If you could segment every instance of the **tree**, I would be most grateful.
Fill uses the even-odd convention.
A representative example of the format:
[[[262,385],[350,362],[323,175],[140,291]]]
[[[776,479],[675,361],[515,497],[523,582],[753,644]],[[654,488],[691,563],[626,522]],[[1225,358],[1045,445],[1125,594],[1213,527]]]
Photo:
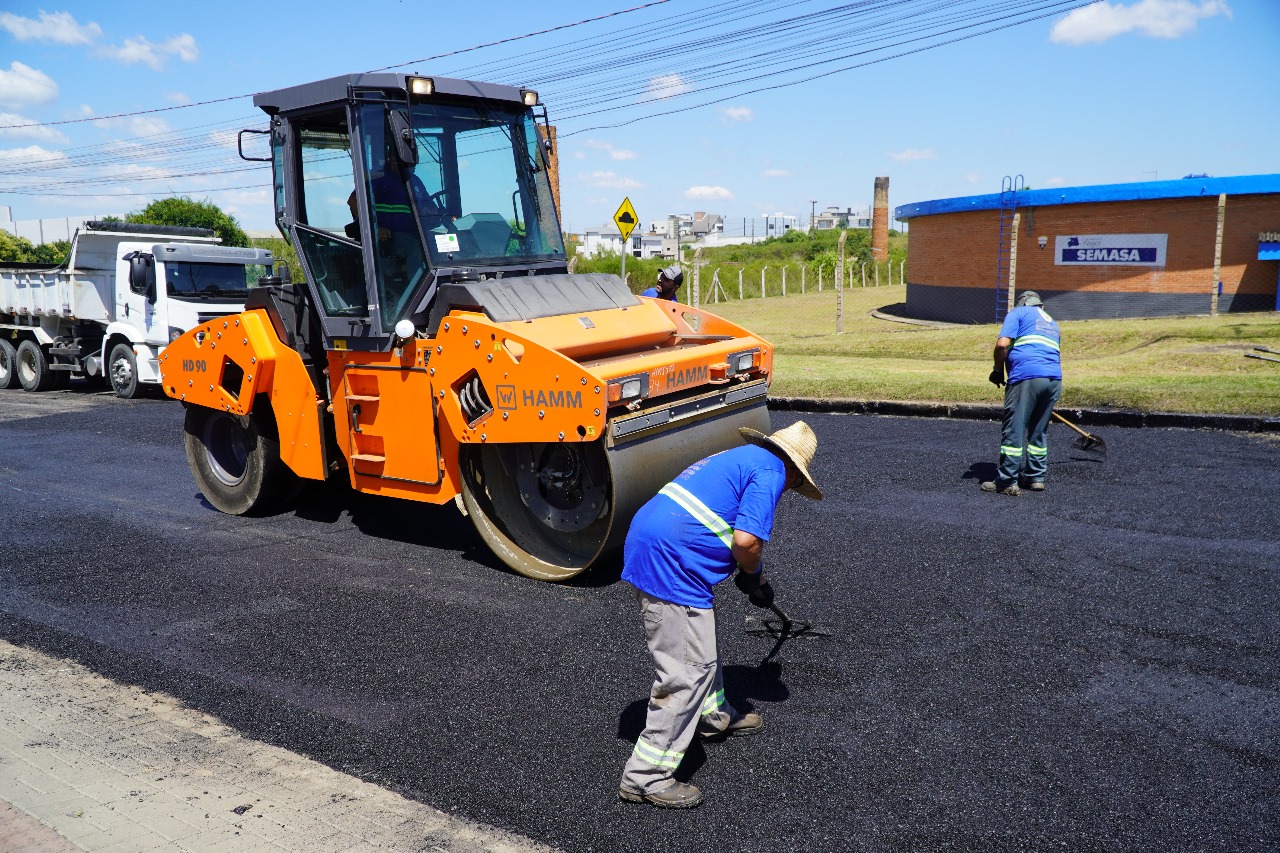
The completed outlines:
[[[241,228],[235,217],[224,212],[211,202],[200,202],[185,196],[153,201],[142,210],[128,214],[124,221],[136,224],[164,225],[209,228],[221,238],[223,245],[242,247],[251,245],[248,236]]]

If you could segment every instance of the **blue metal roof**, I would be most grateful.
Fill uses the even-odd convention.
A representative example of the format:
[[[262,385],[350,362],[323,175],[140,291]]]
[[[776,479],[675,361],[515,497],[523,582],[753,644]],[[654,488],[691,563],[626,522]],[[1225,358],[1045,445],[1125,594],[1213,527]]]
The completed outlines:
[[[1212,178],[1208,177],[1191,177],[1175,180],[1024,190],[1017,193],[1017,207],[1198,197],[1215,197],[1223,192],[1230,196],[1239,195],[1280,193],[1280,174]],[[901,220],[919,216],[1001,208],[1000,193],[926,201],[899,206],[895,210],[895,218]]]

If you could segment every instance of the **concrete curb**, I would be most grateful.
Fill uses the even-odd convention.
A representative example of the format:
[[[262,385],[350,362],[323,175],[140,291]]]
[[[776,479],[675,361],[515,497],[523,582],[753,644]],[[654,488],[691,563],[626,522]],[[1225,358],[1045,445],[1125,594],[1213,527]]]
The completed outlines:
[[[1164,428],[1211,429],[1242,432],[1280,433],[1280,416],[1238,415],[1212,415],[1122,410],[1059,408],[1063,416],[1080,425],[1138,428]],[[805,398],[769,397],[769,408],[780,411],[884,415],[911,417],[936,417],[957,419],[998,421],[1002,419],[1002,406],[992,404],[955,404],[903,401],[826,400]]]

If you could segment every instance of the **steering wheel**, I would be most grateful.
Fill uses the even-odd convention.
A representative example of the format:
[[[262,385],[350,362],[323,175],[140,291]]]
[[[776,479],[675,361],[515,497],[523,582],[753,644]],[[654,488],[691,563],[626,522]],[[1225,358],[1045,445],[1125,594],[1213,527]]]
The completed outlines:
[[[447,192],[443,189],[426,197],[428,202],[429,201],[435,209],[432,215],[447,215],[447,207],[445,203]]]

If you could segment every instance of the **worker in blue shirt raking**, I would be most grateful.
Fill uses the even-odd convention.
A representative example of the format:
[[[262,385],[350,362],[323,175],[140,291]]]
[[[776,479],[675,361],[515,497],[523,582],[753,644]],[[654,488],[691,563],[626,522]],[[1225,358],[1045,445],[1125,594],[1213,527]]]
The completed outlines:
[[[1006,385],[1001,443],[996,478],[981,484],[981,490],[1013,496],[1020,495],[1020,484],[1032,491],[1044,491],[1047,468],[1047,430],[1053,409],[1062,391],[1060,355],[1061,336],[1058,325],[1044,309],[1042,300],[1035,291],[1026,291],[1017,298],[1016,306],[1005,318],[993,352],[994,367],[988,379],[997,386]]]
[[[673,301],[677,301],[677,290],[683,281],[684,275],[683,271],[678,264],[673,264],[659,271],[655,286],[646,289],[639,295],[643,296]]]
[[[761,551],[770,537],[777,503],[788,488],[818,501],[823,497],[808,471],[818,443],[809,425],[801,421],[767,436],[748,427],[739,430],[748,445],[724,451],[691,465],[638,511],[625,538],[623,579],[634,586],[657,675],[651,689],[646,724],[624,769],[618,794],[622,800],[675,808],[697,807],[703,796],[697,787],[673,777],[694,737],[714,738],[757,734],[765,725],[759,713],[738,711],[726,703],[716,640],[713,587],[735,573],[735,583],[758,607],[767,608],[773,603],[773,590],[763,575]]]

